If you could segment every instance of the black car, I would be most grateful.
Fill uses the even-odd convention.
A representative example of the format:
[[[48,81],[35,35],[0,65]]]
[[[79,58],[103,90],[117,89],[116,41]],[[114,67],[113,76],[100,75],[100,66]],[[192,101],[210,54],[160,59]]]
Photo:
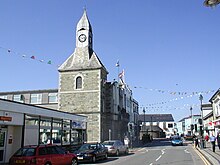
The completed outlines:
[[[97,161],[95,160],[106,159],[109,157],[107,156],[108,150],[103,144],[99,143],[85,143],[87,144],[83,144],[79,149],[74,152],[77,156],[79,162],[85,162],[83,161],[93,162],[93,163]]]

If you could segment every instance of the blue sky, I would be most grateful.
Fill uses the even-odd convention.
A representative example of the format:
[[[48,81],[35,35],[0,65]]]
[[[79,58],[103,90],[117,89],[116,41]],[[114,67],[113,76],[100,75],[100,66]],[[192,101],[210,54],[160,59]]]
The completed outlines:
[[[125,69],[125,81],[133,91],[134,98],[139,102],[140,108],[140,113],[142,113],[142,106],[146,107],[148,113],[172,113],[176,121],[182,118],[190,115],[190,106],[193,106],[193,114],[199,114],[199,92],[203,92],[204,102],[208,102],[210,98],[219,87],[219,64],[220,58],[219,51],[220,35],[218,30],[220,26],[219,16],[220,14],[220,7],[218,6],[214,9],[203,6],[203,0],[171,0],[167,1],[143,0],[113,0],[109,1],[97,0],[40,0],[36,1],[24,0],[0,0],[0,73],[1,77],[0,86],[0,91],[34,90],[39,89],[49,89],[58,88],[58,75],[57,66],[63,63],[72,53],[75,47],[75,33],[76,25],[82,15],[84,6],[86,6],[88,16],[93,27],[94,45],[94,50],[97,54],[109,72],[108,81],[112,81],[117,78],[118,72],[115,64],[119,58],[120,64],[120,70]],[[49,60],[53,64],[46,64]],[[29,57],[35,56],[35,60]],[[39,60],[45,60],[41,63]]]

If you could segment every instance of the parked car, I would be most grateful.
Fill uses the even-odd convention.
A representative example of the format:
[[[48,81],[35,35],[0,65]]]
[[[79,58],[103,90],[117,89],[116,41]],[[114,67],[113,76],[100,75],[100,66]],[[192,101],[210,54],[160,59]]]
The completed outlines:
[[[183,145],[183,141],[181,137],[179,136],[173,136],[171,142],[173,146],[178,145]]]
[[[79,149],[74,152],[77,156],[79,162],[84,162],[86,161],[95,163],[98,160],[103,159],[107,159],[108,157],[107,153],[108,151],[107,149],[103,144],[99,143],[86,143],[82,145]]]
[[[10,158],[9,163],[11,165],[32,165],[30,164],[39,165],[77,165],[78,163],[77,157],[76,155],[72,153],[66,152],[59,146],[53,145],[29,145],[31,146],[26,146],[21,148]]]
[[[128,154],[129,151],[127,146],[124,145],[123,142],[122,142],[119,140],[111,140],[109,141],[104,141],[102,144],[106,147],[108,148],[108,154],[110,155],[114,155],[119,156],[121,154]]]

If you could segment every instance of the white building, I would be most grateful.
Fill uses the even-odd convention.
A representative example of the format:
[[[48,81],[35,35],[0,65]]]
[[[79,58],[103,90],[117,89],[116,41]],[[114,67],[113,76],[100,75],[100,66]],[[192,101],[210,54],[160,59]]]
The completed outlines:
[[[85,139],[86,126],[86,122],[87,118],[83,116],[68,113],[50,109],[27,104],[12,101],[8,100],[0,99],[0,163],[7,163],[12,155],[21,147],[27,145],[35,145],[47,143],[55,143],[63,145],[68,145],[76,143],[82,143]]]

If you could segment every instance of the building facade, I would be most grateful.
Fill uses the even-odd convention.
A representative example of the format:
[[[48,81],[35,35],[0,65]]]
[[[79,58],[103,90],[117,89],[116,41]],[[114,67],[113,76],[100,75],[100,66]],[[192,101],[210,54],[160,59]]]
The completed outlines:
[[[139,116],[139,120],[141,128],[141,133],[140,137],[142,137],[144,133],[145,134],[149,134],[154,137],[156,138],[161,137],[165,137],[167,133],[168,134],[174,134],[174,120],[172,114],[142,114]]]
[[[76,32],[76,48],[72,55],[63,63],[59,69],[59,103],[58,108],[60,111],[64,111],[84,115],[88,117],[87,132],[87,141],[104,141],[112,138],[117,139],[121,139],[124,137],[127,130],[127,124],[133,115],[132,106],[132,102],[131,92],[127,92],[128,88],[121,88],[115,84],[107,83],[107,76],[108,72],[93,49],[93,38],[92,27],[87,16],[86,11],[83,14],[77,25]],[[124,101],[120,101],[121,93],[123,99],[127,99]]]
[[[7,100],[3,99],[0,99],[0,163],[8,163],[10,157],[21,147],[27,145],[53,144],[66,145],[77,144],[81,144],[85,141],[86,125],[86,117],[82,116],[50,109],[28,104],[21,103]]]

